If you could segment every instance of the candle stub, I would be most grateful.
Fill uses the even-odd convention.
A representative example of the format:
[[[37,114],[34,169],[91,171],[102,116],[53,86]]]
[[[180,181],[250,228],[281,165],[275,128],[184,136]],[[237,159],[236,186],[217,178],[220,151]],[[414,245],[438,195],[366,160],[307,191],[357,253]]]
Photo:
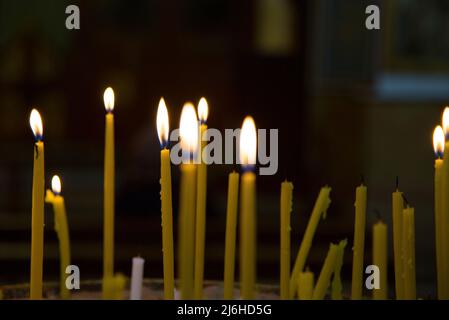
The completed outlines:
[[[130,296],[130,300],[141,300],[142,298],[142,285],[143,281],[144,265],[145,260],[143,258],[139,257],[134,257],[132,260],[132,270],[131,281]]]

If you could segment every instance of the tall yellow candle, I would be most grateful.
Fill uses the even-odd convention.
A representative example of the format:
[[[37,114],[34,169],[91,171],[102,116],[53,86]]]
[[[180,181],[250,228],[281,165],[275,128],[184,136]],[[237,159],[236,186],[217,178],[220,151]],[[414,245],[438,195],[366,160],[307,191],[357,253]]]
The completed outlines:
[[[341,278],[341,270],[343,265],[345,248],[347,244],[347,240],[346,239],[339,241],[338,248],[338,253],[335,264],[334,275],[332,281],[331,296],[332,300],[342,300],[342,290],[343,290]]]
[[[256,177],[253,170],[256,163],[257,149],[257,136],[255,123],[252,117],[247,116],[244,120],[240,136],[240,162],[244,172],[241,179],[240,208],[240,273],[241,299],[254,299],[255,295],[256,267]]]
[[[442,121],[445,138],[445,143],[443,161],[441,172],[441,188],[442,192],[441,211],[441,224],[445,229],[449,224],[449,160],[449,149],[449,107],[446,107],[444,111]],[[441,253],[442,251],[442,272],[441,274],[443,283],[442,298],[446,300],[449,299],[449,232],[442,232]]]
[[[196,212],[196,221],[195,254],[194,286],[194,299],[202,299],[203,291],[204,265],[205,240],[206,220],[206,201],[207,179],[207,166],[205,162],[205,157],[202,153],[206,143],[206,139],[205,135],[207,130],[208,105],[205,98],[201,98],[198,105],[198,114],[200,122],[201,122],[199,140],[199,163],[197,167],[197,189]]]
[[[227,209],[226,214],[226,224],[225,247],[224,272],[224,299],[229,300],[233,298],[234,281],[235,261],[236,232],[238,201],[239,178],[239,174],[235,172],[229,173],[228,184]]]
[[[403,204],[404,203],[403,198],[402,192],[397,189],[392,195],[392,207],[393,229],[394,268],[395,276],[395,287],[396,299],[400,300],[404,299],[404,290],[403,267],[403,257],[402,234],[402,226]]]
[[[373,264],[379,268],[380,276],[380,289],[373,289],[373,298],[376,300],[385,300],[388,298],[387,275],[388,264],[387,257],[387,228],[386,224],[379,220],[373,227]]]
[[[160,154],[161,166],[160,178],[161,190],[160,194],[161,200],[162,241],[163,263],[164,293],[164,298],[167,300],[174,300],[174,269],[173,234],[172,196],[171,177],[171,171],[170,152],[168,148],[169,128],[169,121],[168,112],[163,98],[161,98],[159,103],[156,120],[158,135],[162,150]]]
[[[297,279],[298,275],[304,268],[312,243],[315,232],[321,217],[325,218],[326,212],[331,202],[330,198],[330,194],[331,188],[326,186],[321,189],[308,222],[305,233],[302,240],[295,262],[293,270],[290,277],[290,287],[289,291],[290,295],[290,299],[293,299],[296,293],[297,285]]]
[[[300,272],[298,276],[298,299],[301,300],[311,300],[313,296],[314,284],[314,273],[308,270],[304,272]]]
[[[354,233],[353,254],[352,277],[351,299],[356,300],[362,299],[362,295],[364,268],[364,251],[365,239],[366,215],[367,187],[362,184],[356,188],[355,212]]]
[[[318,279],[315,287],[313,293],[312,300],[322,300],[325,296],[329,286],[332,274],[334,273],[336,261],[338,256],[338,245],[334,244],[330,244],[330,247],[325,260]]]
[[[404,299],[409,300],[416,300],[416,282],[415,259],[415,236],[414,213],[414,208],[408,207],[403,210],[403,225],[404,267]]]
[[[33,180],[32,197],[32,212],[31,235],[31,256],[30,279],[30,299],[42,299],[43,258],[44,234],[44,187],[45,183],[44,179],[44,154],[43,131],[43,126],[41,117],[39,113],[36,109],[32,109],[30,116],[30,125],[36,140],[34,147]]]
[[[284,300],[289,299],[289,290],[290,268],[290,222],[292,207],[292,198],[293,184],[290,182],[286,181],[281,184],[280,214],[280,298]]]
[[[113,277],[114,271],[114,225],[115,187],[115,165],[114,142],[114,117],[113,113],[114,105],[114,92],[109,86],[104,93],[104,103],[106,111],[105,142],[104,171],[104,207],[103,254],[103,280],[107,278]],[[103,285],[103,298],[110,298],[113,292],[108,292],[107,287]]]
[[[194,240],[196,197],[195,198],[196,188],[196,165],[191,163],[198,147],[198,126],[196,112],[194,106],[190,103],[186,103],[183,108],[180,121],[180,130],[181,146],[183,154],[183,163],[181,167],[180,211],[179,218],[179,273],[181,289],[181,299],[193,299],[194,271]]]
[[[57,234],[59,242],[60,275],[60,295],[62,299],[70,299],[71,295],[66,285],[66,277],[67,279],[66,269],[70,264],[70,244],[68,226],[64,198],[60,195],[61,191],[61,182],[59,176],[54,175],[51,182],[52,190],[47,190],[46,193],[45,202],[53,204],[55,226],[55,230]]]

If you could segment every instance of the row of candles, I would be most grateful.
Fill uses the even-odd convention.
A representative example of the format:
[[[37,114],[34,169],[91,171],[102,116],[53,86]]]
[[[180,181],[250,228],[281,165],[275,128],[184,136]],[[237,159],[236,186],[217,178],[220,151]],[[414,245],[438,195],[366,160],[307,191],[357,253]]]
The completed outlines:
[[[204,256],[206,221],[207,166],[202,151],[205,146],[209,108],[206,99],[199,100],[198,114],[193,104],[187,102],[182,109],[179,128],[182,153],[179,224],[178,267],[179,287],[182,299],[201,299],[203,295]],[[256,179],[257,135],[254,119],[248,116],[244,119],[239,140],[240,161],[243,173],[231,172],[228,179],[224,265],[224,299],[233,299],[237,224],[239,208],[240,240],[240,298],[253,299],[256,293]],[[331,202],[330,197],[331,187],[325,186],[320,191],[308,222],[292,271],[291,269],[290,226],[293,186],[291,182],[286,181],[281,183],[280,198],[280,299],[323,299],[331,286],[331,298],[342,299],[342,286],[340,275],[347,240],[331,244],[316,282],[314,274],[306,266],[307,260],[320,219],[324,217]],[[449,221],[449,200],[442,195],[449,193],[449,162],[440,158],[449,151],[449,107],[442,116],[446,135],[441,125],[436,128],[434,134],[434,146],[437,157],[435,164],[435,206],[438,289],[438,298],[449,299],[449,240],[444,229]],[[396,299],[416,299],[415,242],[414,209],[408,205],[399,188],[392,195],[392,211],[395,284]],[[169,144],[169,117],[165,102],[162,97],[158,107],[156,123],[161,149],[160,155],[161,165],[161,204],[164,299],[175,299],[175,287],[171,167]],[[112,298],[117,287],[114,272],[114,199],[115,184],[114,143],[114,91],[108,87],[103,94],[106,114],[104,180],[103,298]],[[30,299],[40,299],[42,295],[44,204],[44,150],[42,120],[37,110],[33,109],[29,121],[35,137],[33,180]],[[355,191],[355,208],[351,299],[363,299],[363,288],[367,187],[362,184]],[[61,296],[67,299],[70,295],[64,284],[66,266],[70,264],[70,248],[67,222],[59,177],[52,178],[52,191],[48,190],[45,201],[53,204],[55,215],[55,225],[60,244],[61,274]],[[379,268],[380,286],[373,291],[373,299],[388,299],[387,270],[388,260],[387,225],[381,220],[373,225],[373,264]],[[133,274],[132,283],[141,282],[143,267],[143,258],[134,258],[133,268],[140,271]],[[199,163],[191,161],[199,155]]]

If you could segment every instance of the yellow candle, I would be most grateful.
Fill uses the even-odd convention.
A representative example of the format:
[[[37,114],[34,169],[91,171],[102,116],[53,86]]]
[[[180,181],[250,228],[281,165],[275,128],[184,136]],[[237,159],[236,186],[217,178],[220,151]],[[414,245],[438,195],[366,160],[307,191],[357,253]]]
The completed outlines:
[[[449,107],[446,107],[444,111],[442,120],[445,137],[445,143],[443,161],[441,172],[441,188],[442,192],[441,211],[441,222],[442,228],[447,228],[449,225],[449,161],[445,161],[449,159]],[[442,232],[441,253],[442,251],[442,272],[441,274],[443,283],[442,298],[446,300],[449,299],[449,232]]]
[[[338,245],[330,244],[330,248],[328,252],[315,287],[313,293],[312,300],[321,300],[325,297],[327,290],[329,286],[331,277],[335,269],[335,265],[338,255]]]
[[[237,214],[238,204],[239,173],[233,172],[229,174],[227,203],[226,222],[225,249],[224,272],[224,299],[229,300],[233,298],[234,281],[235,259],[236,233]]]
[[[180,123],[180,130],[181,146],[184,158],[184,162],[181,166],[181,177],[179,227],[179,273],[181,289],[181,299],[193,299],[194,244],[195,212],[196,205],[195,201],[196,185],[196,164],[189,163],[197,150],[198,140],[198,126],[196,112],[192,103],[186,103],[183,108]]]
[[[311,215],[297,255],[292,273],[290,279],[290,299],[293,299],[295,295],[297,286],[297,279],[298,275],[304,268],[306,261],[308,255],[311,247],[314,235],[320,219],[323,215],[325,218],[326,212],[331,202],[329,194],[330,195],[331,188],[326,186],[321,189],[319,195],[317,199]]]
[[[355,212],[354,234],[353,253],[352,280],[351,299],[358,300],[362,299],[362,295],[364,268],[364,245],[365,239],[366,215],[367,187],[362,184],[356,189]]]
[[[380,289],[373,289],[373,298],[376,300],[385,300],[388,298],[387,275],[388,262],[387,261],[387,228],[386,224],[379,220],[373,227],[373,264],[379,268],[380,275]]]
[[[403,197],[402,193],[397,189],[392,195],[392,212],[393,222],[394,260],[395,282],[395,287],[396,299],[400,300],[404,299],[404,290],[403,267],[403,262],[402,229],[403,201]]]
[[[240,136],[240,162],[244,171],[241,181],[240,208],[240,273],[241,299],[255,299],[256,266],[256,178],[255,174],[252,170],[256,164],[257,146],[257,138],[256,127],[253,118],[248,116],[244,120]]]
[[[68,226],[64,198],[60,195],[61,191],[61,182],[59,177],[56,174],[52,179],[52,191],[47,189],[45,201],[53,205],[55,224],[55,230],[57,234],[59,242],[60,271],[60,295],[62,299],[70,299],[70,292],[67,288],[66,283],[66,269],[70,264],[70,244]]]
[[[441,126],[437,126],[434,131],[433,138],[434,149],[436,157],[435,164],[434,189],[434,204],[435,226],[435,235],[437,270],[437,280],[438,298],[443,300],[444,294],[444,288],[443,271],[444,271],[442,246],[444,230],[442,222],[442,169],[443,161],[441,158],[444,152],[444,132]]]
[[[44,234],[44,187],[45,183],[44,179],[44,144],[42,140],[43,136],[43,126],[41,117],[39,113],[36,109],[33,109],[30,115],[30,125],[36,140],[34,148],[33,180],[32,197],[32,215],[31,238],[31,258],[30,281],[30,299],[42,299],[43,258]]]
[[[409,300],[416,300],[416,283],[415,260],[415,237],[414,214],[414,209],[409,207],[408,207],[403,210],[403,225],[404,267],[404,299]]]
[[[314,273],[308,270],[304,272],[300,272],[298,276],[298,299],[301,300],[311,300],[313,296],[314,284]]]
[[[194,299],[202,299],[203,287],[204,263],[205,240],[206,220],[206,201],[207,179],[207,166],[203,158],[202,152],[206,144],[205,136],[207,129],[206,123],[208,115],[208,106],[205,98],[201,98],[198,105],[198,115],[201,122],[200,130],[199,157],[200,162],[197,167],[197,189],[196,212],[196,227],[195,250],[194,290]]]
[[[104,207],[103,256],[103,279],[112,277],[114,273],[114,225],[115,173],[114,137],[114,117],[113,113],[114,105],[114,92],[109,86],[104,93],[104,101],[106,112],[105,145],[104,170]],[[106,286],[103,286],[103,297],[106,298],[111,296],[112,294],[106,290]]]
[[[345,248],[347,244],[347,240],[345,239],[341,241],[340,241],[338,245],[338,252],[335,264],[334,277],[333,275],[331,296],[332,300],[342,300],[342,291],[341,270],[343,265],[344,255]]]
[[[161,199],[161,209],[162,213],[161,217],[162,223],[162,241],[164,284],[164,297],[166,300],[170,300],[174,299],[174,263],[173,240],[173,226],[172,203],[171,171],[170,152],[167,148],[168,144],[169,130],[169,123],[168,112],[163,98],[161,98],[159,103],[156,122],[159,139],[162,149],[160,154],[161,164],[161,176],[160,181],[161,187],[161,191],[160,195]]]
[[[280,214],[280,298],[284,300],[289,299],[289,290],[290,268],[290,222],[292,207],[292,198],[293,184],[290,182],[286,181],[281,184]]]

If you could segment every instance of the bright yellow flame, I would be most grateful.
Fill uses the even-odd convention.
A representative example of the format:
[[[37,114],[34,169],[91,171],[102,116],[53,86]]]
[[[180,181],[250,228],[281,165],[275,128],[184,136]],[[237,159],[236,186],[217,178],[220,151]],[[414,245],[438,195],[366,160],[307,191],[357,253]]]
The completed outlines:
[[[202,97],[199,102],[198,105],[198,116],[200,121],[205,122],[207,121],[208,115],[208,105],[207,100],[203,97]]]
[[[169,132],[169,121],[167,108],[165,102],[163,98],[161,98],[159,102],[157,113],[157,120],[156,118],[157,130],[159,139],[161,146],[165,146],[167,144]]]
[[[187,152],[194,153],[197,151],[198,143],[198,122],[196,112],[193,104],[188,102],[183,107],[180,120],[180,126],[179,130],[181,141],[181,146],[182,150]]]
[[[58,175],[54,175],[52,178],[51,184],[53,193],[58,194],[62,193],[61,192],[61,181]]]
[[[250,165],[256,165],[257,147],[257,136],[255,123],[252,117],[248,116],[244,119],[240,135],[240,162],[243,166]]]
[[[448,135],[449,133],[449,107],[445,107],[442,118],[442,127],[445,134],[446,135]]]
[[[433,137],[433,143],[435,155],[438,157],[442,157],[442,156],[444,152],[445,141],[445,137],[444,132],[441,126],[437,126],[434,130]]]
[[[41,139],[43,135],[43,128],[42,119],[39,113],[36,109],[33,109],[31,112],[29,122],[34,135],[36,138]]]
[[[105,108],[107,112],[112,112],[114,108],[114,106],[115,98],[113,89],[110,87],[108,87],[104,92],[104,97],[103,95]]]

